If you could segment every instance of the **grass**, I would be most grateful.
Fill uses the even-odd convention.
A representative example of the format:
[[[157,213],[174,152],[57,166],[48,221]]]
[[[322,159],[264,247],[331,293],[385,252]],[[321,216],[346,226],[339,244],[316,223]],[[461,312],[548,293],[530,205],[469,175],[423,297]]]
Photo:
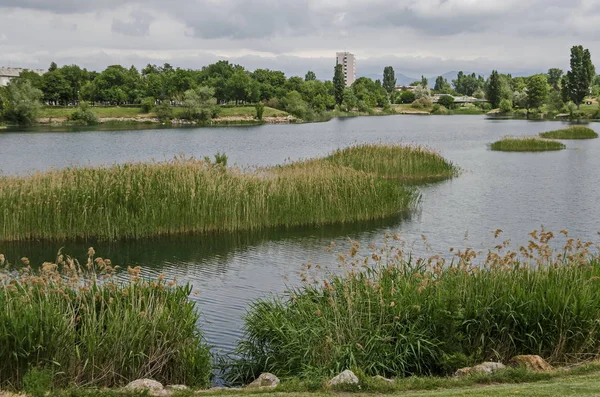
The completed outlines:
[[[0,388],[39,388],[48,383],[55,387],[78,386],[117,387],[139,378],[150,377],[169,383],[184,383],[204,387],[208,385],[211,374],[211,358],[207,347],[202,343],[202,336],[196,325],[199,317],[193,302],[187,300],[192,288],[167,283],[162,276],[155,280],[144,280],[139,278],[139,268],[129,269],[130,279],[114,278],[115,270],[109,260],[94,257],[94,251],[90,248],[88,262],[83,265],[61,254],[55,263],[44,263],[39,271],[32,271],[27,258],[22,258],[22,264],[10,266],[0,254]]]
[[[432,150],[418,146],[412,146],[363,144],[337,150],[324,160],[334,164],[376,174],[384,177],[410,181],[422,181],[446,179],[455,176],[458,172],[457,167]]]
[[[119,239],[195,233],[255,230],[266,228],[323,225],[385,218],[415,208],[419,198],[418,192],[395,181],[380,177],[379,173],[407,179],[427,178],[427,171],[437,178],[440,174],[438,164],[446,165],[448,173],[454,170],[438,155],[420,148],[399,149],[389,146],[371,146],[365,145],[332,155],[331,159],[315,160],[253,171],[227,167],[201,160],[180,158],[164,163],[135,163],[95,168],[82,167],[36,173],[25,177],[0,177],[0,241],[34,240]],[[378,160],[393,168],[393,172],[377,164]],[[367,157],[385,153],[376,161]],[[341,166],[345,162],[358,169]],[[408,170],[400,169],[406,165]]]
[[[125,118],[148,117],[156,117],[153,112],[147,113],[143,113],[140,107],[89,107],[98,118]],[[256,113],[254,106],[242,106],[238,107],[219,107],[219,117],[254,117]],[[40,111],[39,118],[67,118],[71,116],[77,107],[63,108],[45,107]],[[265,106],[263,117],[284,117],[289,113]],[[174,107],[174,117],[181,117],[184,108]]]
[[[571,127],[559,130],[552,131],[541,133],[540,135],[542,138],[551,139],[574,140],[575,139],[591,139],[598,138],[598,134],[590,128],[582,126],[571,126]]]
[[[508,137],[496,142],[491,145],[491,150],[497,151],[518,152],[528,152],[551,151],[561,150],[566,148],[565,145],[559,142],[533,137],[515,138],[508,138]]]
[[[438,255],[427,259],[416,259],[405,253],[401,245],[389,240],[360,255],[361,247],[354,242],[347,254],[340,256],[340,265],[348,271],[342,275],[329,274],[315,275],[307,270],[303,277],[305,284],[284,295],[261,299],[252,304],[245,320],[245,334],[231,360],[221,364],[229,369],[228,380],[234,383],[254,379],[260,372],[271,372],[283,378],[294,376],[305,378],[330,376],[350,367],[368,376],[380,375],[388,377],[422,376],[451,374],[458,368],[486,361],[507,362],[511,357],[521,354],[537,354],[554,363],[564,363],[587,357],[596,357],[600,352],[600,260],[589,250],[591,244],[569,238],[563,250],[555,253],[551,248],[553,233],[543,231],[532,233],[530,244],[513,253],[504,241],[477,260],[477,253],[469,249],[457,252],[451,264]]]

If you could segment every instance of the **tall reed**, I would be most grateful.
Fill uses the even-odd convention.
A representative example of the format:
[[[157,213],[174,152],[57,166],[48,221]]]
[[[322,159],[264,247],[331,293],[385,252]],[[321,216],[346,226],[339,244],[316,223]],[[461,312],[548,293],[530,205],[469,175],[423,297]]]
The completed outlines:
[[[571,127],[559,130],[552,131],[541,133],[540,136],[547,139],[560,139],[564,140],[585,139],[591,139],[598,138],[598,134],[590,128],[582,126],[571,126]]]
[[[419,146],[406,146],[387,144],[361,144],[337,150],[324,159],[335,164],[379,175],[388,178],[412,181],[422,181],[446,179],[457,175],[458,169],[455,165],[430,149]]]
[[[565,145],[559,142],[534,137],[512,138],[507,137],[495,142],[491,146],[491,150],[496,151],[520,152],[555,151],[565,149]]]
[[[192,301],[187,300],[191,291],[189,286],[176,286],[160,277],[154,281],[139,278],[139,268],[129,269],[130,279],[116,279],[109,260],[94,258],[91,248],[88,263],[83,266],[68,257],[59,256],[57,263],[44,263],[39,271],[33,271],[24,257],[19,267],[8,267],[4,256],[0,255],[0,361],[0,387],[20,388],[25,374],[31,369],[42,369],[53,372],[55,385],[118,386],[139,378],[153,378],[166,383],[208,386],[211,373],[211,356],[197,327],[199,316]]]
[[[555,254],[549,246],[554,234],[547,232],[535,232],[529,245],[514,253],[506,249],[506,242],[489,251],[479,261],[474,250],[459,251],[451,264],[439,256],[415,260],[392,240],[387,240],[383,247],[362,255],[358,243],[353,243],[349,253],[340,257],[341,265],[349,271],[343,275],[328,274],[323,278],[305,276],[305,285],[294,288],[284,296],[261,299],[251,305],[245,321],[245,335],[235,352],[236,358],[226,364],[230,382],[245,382],[265,370],[280,376],[303,376],[330,375],[348,368],[355,368],[367,374],[394,377],[451,373],[459,367],[491,360],[506,361],[517,354],[538,354],[555,363],[595,357],[600,353],[600,262],[597,255],[592,256],[589,243],[569,239],[564,250]]]
[[[100,239],[136,238],[197,232],[219,232],[308,225],[322,225],[384,218],[414,208],[420,196],[416,190],[370,174],[327,162],[302,163],[294,167],[279,167],[248,172],[194,159],[179,158],[166,163],[136,163],[94,168],[70,168],[37,173],[30,176],[0,178],[0,241],[42,239],[55,240],[95,238]]]

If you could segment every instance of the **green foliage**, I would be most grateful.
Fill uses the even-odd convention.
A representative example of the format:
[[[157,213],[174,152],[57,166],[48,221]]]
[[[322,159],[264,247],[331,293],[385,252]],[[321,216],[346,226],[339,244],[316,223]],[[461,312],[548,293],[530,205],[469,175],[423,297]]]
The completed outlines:
[[[308,71],[305,76],[305,81],[316,81],[317,79],[316,74],[312,71]]]
[[[432,114],[441,115],[445,115],[449,114],[449,110],[444,106],[437,103],[434,103],[432,107]]]
[[[463,95],[472,96],[476,91],[484,86],[484,81],[482,76],[476,76],[474,72],[470,75],[466,75],[460,70],[457,75],[457,79],[452,81],[456,92]]]
[[[170,101],[164,100],[154,107],[154,112],[159,120],[162,121],[169,121],[173,118],[173,114],[174,114],[173,108],[169,102]]]
[[[388,94],[391,94],[395,89],[397,80],[395,76],[395,72],[392,66],[387,66],[384,68],[383,75],[383,81],[382,85],[385,90],[386,90]]]
[[[438,256],[423,260],[416,260],[403,251],[402,245],[388,240],[366,252],[354,242],[347,255],[341,255],[340,264],[346,274],[312,274],[300,288],[292,288],[282,297],[263,298],[253,303],[245,320],[245,334],[235,353],[239,359],[232,361],[228,377],[233,381],[243,381],[263,372],[271,372],[281,377],[298,376],[305,378],[332,375],[348,368],[356,368],[368,376],[397,377],[448,374],[466,362],[498,361],[505,362],[517,354],[537,354],[551,361],[564,362],[581,355],[595,356],[600,349],[600,338],[597,320],[600,313],[600,265],[585,249],[570,255],[556,255],[550,247],[551,233],[534,233],[532,244],[514,252],[497,248],[485,252],[480,264],[476,260],[477,254],[472,250],[460,251],[453,263],[448,264]],[[510,370],[500,375],[505,381],[527,378],[524,370]],[[489,375],[481,375],[482,382],[490,382]],[[575,242],[569,242],[570,250],[575,248]]]
[[[212,87],[202,86],[195,89],[187,90],[184,94],[184,99],[182,104],[183,110],[182,116],[186,119],[205,122],[216,116],[217,109],[214,100],[215,91]]]
[[[87,103],[82,102],[72,114],[70,115],[69,120],[87,125],[95,125],[99,124],[99,120],[97,116],[89,107]]]
[[[141,109],[143,113],[150,113],[153,109],[155,105],[156,101],[155,98],[151,97],[147,97],[142,100],[141,105]]]
[[[293,115],[303,120],[310,120],[313,114],[307,102],[304,101],[301,94],[296,91],[290,91],[283,99],[282,97],[281,103],[284,110]]]
[[[344,80],[343,67],[340,63],[335,66],[333,81],[334,97],[337,105],[341,105],[343,101],[345,88],[346,88]]]
[[[40,100],[42,96],[42,92],[38,89],[33,87],[29,80],[16,79],[7,86],[0,98],[2,105],[0,109],[2,109],[2,116],[5,120],[21,124],[30,124],[34,122],[38,114],[41,107]]]
[[[272,227],[286,227],[331,224],[383,218],[413,208],[418,197],[417,193],[394,182],[325,161],[311,161],[248,172],[223,167],[192,159],[177,159],[166,163],[138,163],[95,168],[77,167],[40,173],[24,177],[0,177],[0,241],[41,239],[52,240],[139,238],[173,234],[254,230]]]
[[[588,49],[584,49],[581,45],[571,47],[571,57],[570,62],[571,70],[566,75],[563,80],[563,95],[566,100],[570,100],[576,104],[578,108],[588,94],[589,95],[592,82],[595,76],[595,69],[591,60],[591,55]]]
[[[502,97],[501,93],[502,91],[502,84],[501,79],[499,73],[495,70],[493,70],[488,80],[486,87],[487,91],[486,96],[488,100],[492,106],[492,108],[498,108],[500,104]]]
[[[548,139],[560,139],[564,140],[577,139],[591,139],[598,138],[598,134],[590,128],[582,126],[571,126],[571,127],[559,130],[546,132],[540,134],[541,137]]]
[[[199,319],[194,303],[187,298],[191,292],[191,286],[169,286],[164,279],[146,280],[139,279],[139,269],[130,269],[131,281],[115,278],[110,261],[95,257],[91,248],[88,263],[84,266],[59,253],[56,264],[46,262],[37,273],[27,267],[25,271],[0,270],[0,343],[0,387],[11,385],[36,395],[45,394],[51,386],[62,387],[69,385],[106,386],[110,387],[123,385],[137,378],[151,377],[167,384],[181,383],[206,387],[211,376],[211,356],[196,325]],[[25,257],[20,268],[29,265]],[[55,368],[56,372],[50,372],[50,366]]]
[[[548,78],[548,82],[556,92],[560,90],[560,84],[562,80],[562,77],[564,73],[562,69],[556,68],[552,68],[550,69],[549,69],[547,74]]]
[[[499,109],[501,113],[507,114],[512,112],[512,103],[510,100],[506,99],[502,99],[499,104]]]
[[[526,137],[524,138],[503,138],[502,140],[495,142],[491,145],[491,150],[497,151],[518,152],[528,152],[551,151],[561,150],[567,148],[563,144],[558,142],[534,137]]]
[[[547,102],[549,111],[554,112],[558,112],[562,111],[565,107],[565,105],[559,92],[554,90],[550,90],[550,91],[547,98]]]
[[[353,89],[347,87],[344,91],[343,96],[343,100],[341,106],[344,111],[349,112],[353,111],[357,106],[358,104],[358,100],[354,93]]]
[[[204,157],[204,161],[208,164],[210,164],[219,165],[224,167],[227,166],[228,158],[228,156],[224,153],[217,152],[214,156],[214,162],[211,162],[211,161],[210,157],[206,156]]]
[[[256,119],[260,120],[264,120],[263,119],[264,110],[265,106],[263,102],[257,102],[255,105],[256,115]]]
[[[439,97],[438,102],[441,106],[443,106],[448,109],[450,109],[454,107],[454,97],[450,95],[441,95],[443,96]]]
[[[416,98],[414,92],[406,90],[401,92],[400,97],[401,103],[405,104],[409,104],[414,102]]]
[[[47,392],[51,391],[53,387],[54,373],[49,369],[38,369],[36,366],[28,370],[23,377],[23,391],[33,397],[45,397]]]
[[[529,77],[527,84],[527,97],[528,108],[532,108],[537,109],[545,103],[547,98],[549,89],[547,81],[547,78],[545,74],[540,74]]]
[[[416,99],[413,103],[412,101],[411,107],[415,108],[416,109],[426,109],[432,106],[432,104],[431,100],[427,97],[422,97],[418,99]]]

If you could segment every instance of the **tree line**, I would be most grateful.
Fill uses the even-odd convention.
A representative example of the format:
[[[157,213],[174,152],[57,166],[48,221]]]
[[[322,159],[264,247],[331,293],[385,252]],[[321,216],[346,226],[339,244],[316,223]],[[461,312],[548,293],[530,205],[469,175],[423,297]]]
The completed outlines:
[[[513,77],[494,70],[487,79],[480,75],[458,72],[456,78],[449,82],[442,76],[437,77],[432,90],[426,77],[411,84],[413,88],[409,90],[397,90],[394,68],[388,65],[384,68],[382,81],[360,76],[349,88],[345,86],[342,65],[335,66],[332,80],[320,81],[311,70],[303,78],[298,76],[287,77],[282,71],[265,69],[247,70],[242,66],[223,60],[197,70],[176,68],[167,63],[161,66],[150,64],[140,70],[133,66],[126,68],[120,65],[113,65],[100,72],[89,71],[76,65],[67,65],[60,67],[53,62],[43,76],[31,71],[25,71],[7,87],[0,88],[0,116],[9,121],[30,122],[42,103],[48,106],[73,106],[85,102],[95,105],[111,106],[138,105],[148,111],[154,110],[168,118],[171,105],[186,107],[184,114],[190,118],[202,119],[217,116],[216,104],[260,104],[284,110],[308,121],[329,110],[371,112],[375,108],[390,109],[392,104],[410,104],[430,106],[432,94],[471,96],[489,101],[491,107],[509,111],[514,108],[537,109],[544,105],[553,110],[562,110],[567,102],[579,106],[587,95],[600,93],[600,79],[595,74],[590,52],[581,46],[571,48],[571,69],[566,73],[554,67],[546,73],[527,77]],[[449,107],[453,104],[447,99],[439,102]]]

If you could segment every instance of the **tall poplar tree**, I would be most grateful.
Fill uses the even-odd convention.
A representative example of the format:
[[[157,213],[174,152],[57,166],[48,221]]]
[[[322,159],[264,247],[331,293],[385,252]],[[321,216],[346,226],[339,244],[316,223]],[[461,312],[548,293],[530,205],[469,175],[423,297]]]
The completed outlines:
[[[590,87],[595,76],[595,69],[591,61],[591,55],[588,49],[584,49],[582,45],[572,47],[570,63],[571,70],[566,75],[563,80],[563,96],[567,99],[572,101],[577,105],[578,109],[586,96],[590,94]]]
[[[337,64],[335,68],[334,77],[333,76],[334,94],[335,100],[338,105],[342,104],[344,98],[345,82],[344,78],[343,67],[341,64]]]
[[[394,91],[396,86],[397,80],[395,77],[395,72],[392,66],[387,66],[384,68],[383,75],[383,86],[389,94],[393,92]]]

